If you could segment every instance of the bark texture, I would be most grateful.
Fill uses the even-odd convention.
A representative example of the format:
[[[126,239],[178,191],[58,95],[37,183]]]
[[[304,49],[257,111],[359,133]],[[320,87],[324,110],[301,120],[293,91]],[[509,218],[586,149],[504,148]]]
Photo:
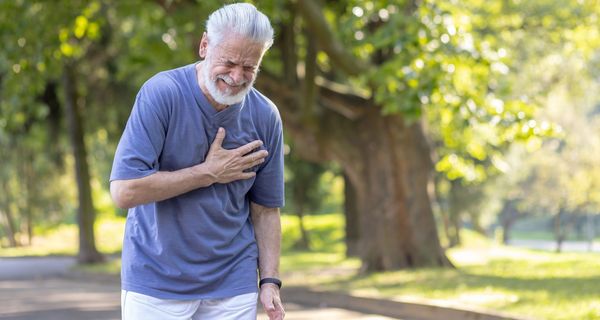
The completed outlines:
[[[87,160],[87,152],[84,139],[83,118],[78,102],[78,97],[76,89],[76,79],[74,66],[67,64],[64,69],[63,76],[64,93],[66,110],[68,120],[69,136],[73,151],[75,162],[76,179],[78,192],[78,204],[79,248],[78,259],[79,263],[95,263],[103,261],[103,257],[98,251],[95,245],[94,230],[95,211],[92,198],[89,168]]]
[[[401,113],[385,116],[381,114],[382,107],[374,103],[372,98],[354,93],[352,89],[342,83],[346,76],[358,75],[375,68],[371,61],[360,60],[344,47],[330,27],[323,13],[320,2],[313,0],[295,1],[296,16],[292,14],[280,30],[278,45],[281,57],[283,75],[279,76],[263,71],[257,81],[257,87],[277,104],[282,116],[287,134],[293,139],[296,153],[307,160],[318,162],[335,161],[341,166],[351,189],[345,192],[353,197],[346,201],[346,213],[355,214],[352,219],[359,227],[352,231],[352,236],[358,236],[358,244],[355,248],[363,262],[363,271],[374,271],[431,266],[450,266],[441,248],[433,215],[427,187],[430,181],[432,170],[429,145],[420,123],[407,124]],[[319,70],[316,62],[317,50],[326,53],[332,66],[336,68],[336,72]],[[297,55],[299,43],[293,40],[303,36],[306,49],[304,60]],[[415,8],[407,6],[409,11]]]
[[[432,169],[428,144],[420,124],[406,125],[401,115],[382,116],[379,108],[368,101],[356,96],[341,94],[320,86],[317,107],[318,113],[312,119],[316,125],[306,126],[306,110],[302,110],[302,92],[286,86],[284,81],[264,72],[257,83],[258,88],[274,100],[279,107],[288,133],[293,138],[296,149],[304,158],[314,161],[335,161],[340,164],[354,189],[356,207],[359,214],[359,229],[360,237],[358,249],[365,271],[373,271],[426,266],[450,266],[440,246],[427,188]],[[355,120],[350,119],[333,110],[340,108],[356,110],[361,115]]]

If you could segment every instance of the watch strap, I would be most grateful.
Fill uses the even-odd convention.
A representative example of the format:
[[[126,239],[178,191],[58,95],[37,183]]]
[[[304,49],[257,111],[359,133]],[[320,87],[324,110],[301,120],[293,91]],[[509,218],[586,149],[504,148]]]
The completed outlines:
[[[280,279],[276,278],[264,278],[259,281],[259,287],[262,287],[263,284],[271,283],[277,285],[279,289],[280,288],[282,287],[282,282]]]

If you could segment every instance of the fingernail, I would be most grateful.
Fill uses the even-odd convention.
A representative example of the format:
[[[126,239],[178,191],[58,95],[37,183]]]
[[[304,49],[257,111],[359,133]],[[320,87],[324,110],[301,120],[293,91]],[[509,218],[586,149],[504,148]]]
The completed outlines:
[[[219,127],[218,132],[218,133],[222,133],[224,129],[221,127]]]

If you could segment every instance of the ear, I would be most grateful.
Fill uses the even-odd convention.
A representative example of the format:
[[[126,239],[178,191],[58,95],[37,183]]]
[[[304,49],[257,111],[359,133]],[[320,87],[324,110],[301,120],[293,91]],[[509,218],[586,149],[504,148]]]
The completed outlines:
[[[207,51],[208,45],[208,40],[206,32],[204,32],[201,39],[198,52],[201,59],[205,59]]]

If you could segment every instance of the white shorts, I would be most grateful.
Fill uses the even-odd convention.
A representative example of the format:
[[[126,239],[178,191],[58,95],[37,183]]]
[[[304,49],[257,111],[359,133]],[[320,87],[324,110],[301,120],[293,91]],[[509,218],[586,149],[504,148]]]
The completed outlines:
[[[122,290],[121,300],[122,320],[218,320],[256,320],[257,312],[257,305],[258,293],[252,293],[235,296],[230,298],[216,299],[186,300],[181,300],[161,299],[130,291]]]

